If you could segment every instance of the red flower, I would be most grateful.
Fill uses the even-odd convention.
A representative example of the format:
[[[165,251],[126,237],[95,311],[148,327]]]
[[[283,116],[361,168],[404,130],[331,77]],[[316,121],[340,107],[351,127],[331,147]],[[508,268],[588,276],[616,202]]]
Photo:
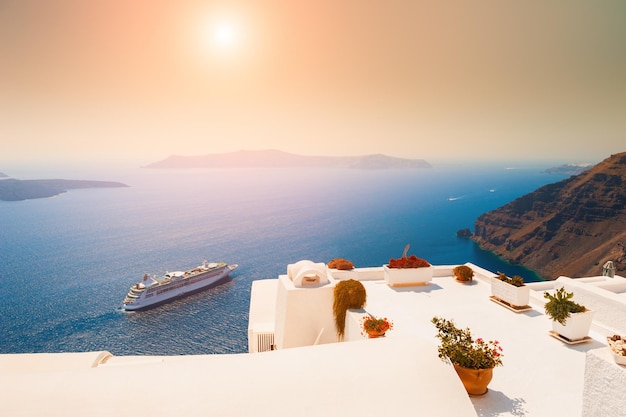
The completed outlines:
[[[362,323],[362,327],[365,333],[375,331],[373,332],[384,333],[393,328],[393,323],[386,318],[378,318],[368,315],[363,317],[361,323]]]

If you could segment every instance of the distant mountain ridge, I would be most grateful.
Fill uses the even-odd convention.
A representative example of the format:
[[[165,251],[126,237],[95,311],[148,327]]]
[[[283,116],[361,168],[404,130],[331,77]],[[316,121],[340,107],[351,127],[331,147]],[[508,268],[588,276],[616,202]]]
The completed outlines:
[[[181,156],[173,155],[163,160],[147,165],[143,168],[168,169],[205,168],[264,168],[309,167],[332,168],[377,169],[422,168],[432,168],[430,164],[422,159],[405,159],[378,154],[359,156],[343,156],[339,157],[327,156],[309,156],[293,154],[276,150],[265,150],[263,151],[245,151],[197,156]]]
[[[600,275],[605,261],[613,261],[618,273],[625,274],[626,268],[626,152],[613,155],[582,173],[559,182],[544,186],[478,218],[475,223],[474,240],[482,247],[513,263],[523,265],[536,271],[545,278],[554,279],[561,275],[573,277]]]

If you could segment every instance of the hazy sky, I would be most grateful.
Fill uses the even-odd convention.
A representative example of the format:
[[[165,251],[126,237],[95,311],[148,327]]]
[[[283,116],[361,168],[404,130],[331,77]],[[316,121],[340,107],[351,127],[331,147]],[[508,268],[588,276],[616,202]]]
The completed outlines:
[[[626,151],[626,1],[537,0],[533,1],[301,0],[225,1],[174,0],[1,0],[0,5],[0,161],[18,161],[128,159],[152,162],[173,154],[190,155],[270,148],[305,154],[352,155],[375,153],[430,160],[446,158],[559,159],[575,162],[596,162],[613,153]]]

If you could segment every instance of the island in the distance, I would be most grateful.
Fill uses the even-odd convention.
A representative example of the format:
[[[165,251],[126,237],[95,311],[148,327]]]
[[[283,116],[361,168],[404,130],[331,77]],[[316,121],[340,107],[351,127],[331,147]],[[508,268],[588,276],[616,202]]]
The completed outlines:
[[[577,175],[593,167],[594,164],[588,163],[580,163],[578,164],[572,163],[567,164],[547,169],[543,172],[550,174],[575,175]]]
[[[0,175],[4,177],[0,182],[0,200],[5,201],[18,201],[50,197],[58,195],[71,189],[92,188],[107,188],[128,187],[128,185],[117,182],[103,181],[81,180],[49,179],[22,180],[11,178],[5,175]]]
[[[358,156],[311,156],[299,155],[276,150],[264,150],[262,151],[245,151],[197,156],[180,156],[174,155],[160,161],[144,166],[144,168],[167,169],[212,168],[292,168],[301,167],[371,169],[429,168],[433,167],[423,159],[407,159],[378,154]]]

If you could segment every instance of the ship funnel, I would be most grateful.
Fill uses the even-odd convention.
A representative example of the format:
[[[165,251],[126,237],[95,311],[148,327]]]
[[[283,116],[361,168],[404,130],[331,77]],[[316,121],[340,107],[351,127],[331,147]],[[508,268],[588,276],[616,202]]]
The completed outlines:
[[[602,274],[603,276],[607,276],[613,278],[615,274],[616,269],[612,261],[607,261],[603,266],[603,270]]]

